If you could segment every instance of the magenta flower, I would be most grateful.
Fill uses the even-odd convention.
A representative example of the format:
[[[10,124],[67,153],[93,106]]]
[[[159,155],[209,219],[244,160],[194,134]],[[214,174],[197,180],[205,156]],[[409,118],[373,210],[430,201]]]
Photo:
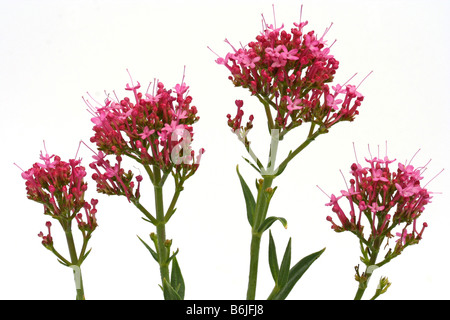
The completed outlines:
[[[327,95],[326,96],[326,102],[328,105],[329,106],[335,110],[339,110],[339,106],[337,106],[343,102],[343,100],[341,99],[335,99],[335,97],[333,95],[329,94]]]
[[[422,214],[426,205],[430,203],[432,197],[426,188],[421,186],[420,181],[423,177],[418,175],[419,170],[410,165],[406,166],[400,163],[396,171],[390,171],[389,164],[396,160],[382,159],[375,157],[366,160],[371,167],[362,167],[357,163],[352,164],[350,172],[353,176],[348,191],[341,191],[343,196],[337,198],[332,194],[331,201],[326,205],[333,205],[333,210],[337,215],[341,225],[334,223],[331,218],[327,217],[328,221],[332,222],[332,227],[336,231],[350,231],[358,235],[359,239],[369,239],[363,243],[369,244],[375,241],[379,244],[384,240],[391,237],[394,229],[402,226],[401,241],[397,242],[393,255],[398,255],[406,246],[417,243],[422,239],[423,228],[420,232],[416,227],[416,221]],[[342,198],[346,198],[350,205],[349,218],[347,218],[338,202]],[[362,231],[366,230],[361,217],[366,217],[370,225],[371,234],[367,237]],[[412,227],[412,232],[408,234],[407,227]],[[387,214],[392,210],[394,214]]]
[[[151,130],[146,126],[145,126],[143,131],[144,132],[138,135],[144,140],[151,136],[155,131],[156,130]]]
[[[126,89],[134,92],[136,100],[133,104],[128,97],[120,101],[107,101],[106,105],[101,107],[94,107],[87,103],[95,117],[93,118],[95,135],[91,138],[91,142],[95,143],[99,150],[107,154],[126,155],[138,159],[144,163],[151,165],[156,164],[169,169],[172,165],[170,157],[172,150],[177,143],[172,142],[170,135],[174,132],[180,136],[185,130],[191,133],[191,142],[193,137],[192,124],[198,121],[197,110],[195,106],[191,106],[192,97],[184,95],[189,87],[183,82],[175,86],[176,97],[172,96],[172,90],[166,90],[161,82],[156,83],[157,92],[152,95],[146,94],[146,100],[141,93],[137,91],[140,87],[139,81],[137,86],[127,84]],[[190,170],[196,170],[197,165],[190,165]],[[116,189],[112,187],[108,192]]]
[[[27,197],[44,205],[44,213],[56,218],[68,218],[75,212],[77,212],[85,205],[84,194],[87,189],[87,184],[84,180],[86,173],[84,167],[80,166],[80,160],[71,159],[69,163],[62,161],[59,156],[42,156],[41,152],[41,159],[44,163],[35,163],[32,168],[22,173],[22,177],[26,180]]]
[[[295,99],[293,102],[289,96],[286,97],[286,98],[288,102],[287,107],[288,111],[289,109],[289,114],[293,112],[295,110],[301,110],[302,108],[301,104],[300,106],[301,100],[302,99]]]
[[[48,156],[50,155],[43,156],[41,151],[40,159],[45,163],[36,163],[28,170],[21,175],[25,179],[27,198],[42,204],[44,208],[44,214],[49,216],[58,221],[62,228],[66,237],[70,258],[64,258],[57,250],[54,245],[54,239],[49,228],[53,225],[49,220],[45,224],[48,230],[47,236],[41,231],[38,235],[42,240],[43,246],[55,254],[59,262],[66,266],[75,266],[80,267],[82,263],[90,252],[87,248],[88,242],[92,235],[93,231],[97,228],[96,207],[98,200],[92,198],[89,204],[85,199],[85,194],[87,190],[87,184],[84,180],[86,173],[85,169],[81,164],[81,160],[70,159],[69,162],[62,161],[60,157],[56,155]],[[82,243],[80,252],[76,252],[71,226],[74,219],[76,220],[82,236]],[[84,300],[84,293],[83,288],[77,287],[77,300]],[[86,216],[86,222],[83,221],[80,211],[83,209]]]
[[[382,206],[379,206],[375,201],[373,204],[368,206],[370,209],[372,213],[376,213],[382,211],[386,207]]]
[[[360,260],[366,267],[366,271],[362,275],[359,271],[359,265],[355,267],[356,273],[355,278],[359,283],[355,299],[361,299],[373,270],[384,265],[402,253],[405,248],[411,245],[417,244],[422,240],[424,231],[429,225],[424,222],[421,229],[418,228],[418,219],[423,215],[425,208],[431,201],[430,192],[419,182],[422,178],[419,170],[410,165],[406,166],[400,163],[397,170],[391,170],[388,166],[396,160],[390,160],[387,156],[382,159],[378,157],[372,157],[366,160],[371,167],[363,167],[359,164],[353,163],[350,172],[353,177],[350,181],[350,186],[347,191],[341,191],[342,196],[338,198],[332,195],[327,206],[332,205],[332,211],[335,212],[340,223],[335,223],[329,215],[325,219],[331,223],[331,228],[337,232],[349,231],[358,237],[361,254]],[[345,198],[349,204],[349,210],[347,215],[338,200]],[[393,244],[389,241],[394,235],[398,237]]]
[[[158,103],[159,100],[161,96],[161,94],[154,96],[150,94],[146,93],[145,96],[148,98],[146,99],[142,99],[146,102],[153,103]]]
[[[421,190],[422,189],[418,186],[414,186],[414,185],[410,183],[410,184],[403,188],[402,187],[400,184],[396,183],[395,185],[398,191],[401,196],[407,198],[419,193]]]
[[[175,86],[175,90],[178,95],[183,95],[189,88],[189,86],[186,86],[185,83],[180,84],[182,85],[178,84]]]
[[[398,233],[397,231],[396,236],[398,237],[400,238],[395,242],[399,242],[401,246],[402,245],[405,245],[406,241],[406,236],[408,235],[406,229],[405,229],[401,232],[403,233]]]
[[[339,121],[353,121],[363,100],[363,96],[356,90],[356,86],[348,85],[344,86],[338,85],[333,86],[334,93],[330,93],[328,83],[332,81],[340,63],[332,56],[324,38],[329,28],[322,37],[318,37],[313,31],[307,32],[303,30],[307,23],[294,23],[294,27],[289,30],[284,30],[284,26],[277,28],[271,25],[267,25],[263,19],[265,30],[251,42],[237,50],[229,41],[225,40],[231,47],[232,52],[226,54],[224,58],[219,57],[215,62],[226,67],[231,74],[229,78],[236,87],[242,87],[247,89],[261,101],[265,104],[266,112],[270,129],[282,129],[288,131],[306,122],[321,124],[324,132]],[[270,108],[274,110],[275,115],[269,115]]]

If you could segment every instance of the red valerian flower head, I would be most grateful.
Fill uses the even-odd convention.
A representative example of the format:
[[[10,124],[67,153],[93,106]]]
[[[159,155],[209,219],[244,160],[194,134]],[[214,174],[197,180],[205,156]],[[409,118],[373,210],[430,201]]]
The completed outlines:
[[[85,200],[85,193],[87,190],[87,184],[84,179],[86,175],[85,169],[81,164],[81,159],[70,159],[69,162],[62,161],[60,157],[56,155],[48,156],[50,155],[43,156],[41,151],[41,159],[43,163],[36,163],[29,169],[21,174],[25,182],[28,199],[41,203],[44,207],[44,214],[48,215],[60,221],[69,221],[77,217],[79,212],[83,207],[90,214],[90,234],[95,229],[96,223],[95,215],[96,211],[95,206],[99,201],[95,199],[90,200],[93,208]],[[53,245],[50,229],[51,223],[47,221],[48,235],[44,236],[42,232],[38,235],[44,239],[42,240],[43,245],[49,248]]]
[[[352,163],[350,172],[353,177],[350,181],[350,187],[345,191],[341,191],[342,196],[336,197],[331,194],[329,205],[333,205],[333,210],[338,216],[341,225],[334,223],[332,218],[328,216],[327,220],[332,223],[332,229],[338,232],[347,231],[357,234],[359,238],[363,239],[364,220],[368,220],[366,227],[370,232],[369,240],[373,241],[377,239],[381,240],[392,237],[394,228],[402,230],[394,234],[400,238],[396,242],[394,254],[399,254],[407,245],[416,244],[422,239],[423,230],[428,226],[425,222],[420,230],[417,225],[417,221],[424,211],[426,206],[431,202],[432,197],[430,192],[420,182],[425,167],[415,168],[411,164],[406,165],[399,163],[397,169],[392,168],[392,163],[397,160],[390,160],[387,156],[383,159],[376,157],[365,159],[369,166],[363,168],[360,164]],[[348,201],[350,210],[347,216],[338,202],[341,198]]]
[[[202,148],[195,158],[191,145],[194,134],[192,125],[199,120],[196,107],[192,105],[192,97],[188,95],[189,87],[184,83],[184,75],[182,82],[174,87],[175,92],[166,88],[162,82],[156,81],[153,85],[153,92],[139,93],[140,83],[135,86],[131,79],[131,85],[127,83],[126,90],[134,92],[134,103],[127,96],[121,100],[112,101],[108,97],[105,102],[98,107],[94,107],[87,101],[92,117],[94,136],[89,140],[96,145],[99,153],[94,156],[94,162],[89,166],[97,172],[92,177],[97,183],[97,191],[108,194],[125,195],[129,201],[139,196],[139,180],[138,187],[134,192],[133,172],[124,170],[121,166],[122,156],[126,155],[144,165],[158,166],[164,172],[182,169],[192,175],[197,169],[200,164],[196,161],[205,152]],[[106,155],[116,155],[116,163],[112,164],[109,160],[104,159]]]
[[[54,217],[63,216],[68,218],[81,209],[85,203],[84,199],[87,188],[87,184],[84,180],[86,173],[85,168],[80,165],[81,160],[70,159],[69,162],[62,161],[59,156],[54,155],[50,158],[42,159],[45,163],[36,163],[28,170],[22,173],[22,177],[26,180],[27,197],[44,205],[44,213]]]
[[[364,98],[357,90],[356,86],[346,84],[342,85],[336,84],[330,89],[328,85],[334,79],[339,63],[334,56],[329,53],[332,45],[327,46],[324,37],[332,27],[327,28],[322,36],[317,35],[314,31],[304,32],[307,21],[294,24],[290,30],[285,30],[284,25],[278,28],[267,24],[263,17],[263,24],[264,30],[257,36],[255,40],[237,50],[226,38],[225,42],[231,46],[232,52],[227,53],[224,58],[218,56],[217,63],[226,67],[231,74],[229,78],[236,87],[242,87],[247,89],[260,100],[276,111],[274,128],[292,128],[298,126],[304,122],[312,122],[320,124],[326,129],[341,121],[353,121]]]

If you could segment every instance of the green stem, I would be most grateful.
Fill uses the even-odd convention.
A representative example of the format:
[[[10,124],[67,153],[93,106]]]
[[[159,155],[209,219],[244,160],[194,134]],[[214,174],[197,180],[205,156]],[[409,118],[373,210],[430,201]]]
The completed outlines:
[[[146,208],[141,205],[138,199],[131,199],[132,203],[141,211],[152,224],[157,225],[158,223],[158,221],[154,218],[152,214],[146,210]]]
[[[272,115],[270,110],[270,106],[269,105],[271,101],[264,97],[264,99],[261,95],[257,94],[256,95],[257,97],[264,106],[268,122],[268,126],[269,132],[270,134],[270,130],[275,128],[275,126]]]
[[[250,268],[248,285],[247,294],[247,300],[255,300],[257,280],[258,265],[259,259],[259,255],[261,238],[261,234],[253,234],[252,236],[250,252]]]
[[[271,175],[263,175],[263,183],[258,192],[258,196],[254,216],[254,220],[252,228],[252,236],[250,252],[250,264],[249,279],[247,291],[247,300],[255,300],[258,268],[260,244],[262,233],[258,232],[259,227],[266,217],[269,203],[268,194],[264,191],[271,186],[275,176]],[[278,167],[277,172],[279,168],[285,168],[289,162],[291,160],[307,146],[317,137],[326,131],[319,129],[313,133],[312,132],[314,125],[312,125],[308,137],[294,152],[290,153],[287,157]],[[273,161],[276,157],[277,144],[271,144],[271,152],[270,154]],[[268,102],[257,96],[264,105],[267,111],[270,111]],[[268,115],[269,129],[274,128],[273,119],[269,116],[270,112]],[[274,166],[274,163],[270,163],[270,166]]]
[[[310,133],[307,138],[300,146],[287,156],[285,160],[279,165],[279,168],[284,168],[289,162],[290,161],[305,148],[321,134],[324,133],[324,132],[319,129],[317,131],[312,134]]]
[[[376,251],[372,252],[371,259],[370,257],[369,265],[366,266],[366,270],[364,274],[365,275],[365,279],[364,281],[359,283],[358,289],[355,296],[354,300],[361,300],[362,297],[368,285],[368,283],[374,270],[375,270],[374,266],[376,265],[376,261],[379,251],[379,243],[376,247]]]
[[[71,264],[76,266],[79,267],[78,264],[78,260],[74,241],[71,229],[71,221],[68,221],[68,223],[64,228],[67,242],[71,261]],[[80,281],[81,285],[80,288],[76,288],[76,300],[85,300],[83,282],[80,273]],[[76,271],[74,269],[74,277]]]
[[[167,262],[167,249],[165,245],[166,240],[165,223],[164,209],[163,202],[163,192],[162,187],[163,187],[160,183],[161,179],[161,175],[160,168],[154,166],[153,174],[155,179],[154,182],[155,209],[156,211],[156,219],[158,223],[156,227],[156,231],[158,248],[158,259],[160,267],[161,281],[162,287],[165,280],[170,283],[169,268]]]
[[[268,194],[264,191],[268,188],[271,187],[274,177],[270,176],[265,176],[262,185],[259,190],[258,195],[255,211],[254,220],[254,224],[252,230],[252,236],[250,252],[250,266],[248,286],[247,293],[247,300],[254,300],[256,293],[257,278],[259,257],[260,245],[262,233],[257,232],[258,229],[262,222],[265,220],[269,203],[268,198]]]
[[[165,222],[167,223],[175,211],[175,206],[177,201],[180,194],[183,189],[182,184],[180,186],[176,186],[174,194],[171,202],[165,216]]]
[[[267,299],[268,300],[273,300],[276,295],[280,292],[280,287],[279,289],[278,285],[275,285],[275,286]]]

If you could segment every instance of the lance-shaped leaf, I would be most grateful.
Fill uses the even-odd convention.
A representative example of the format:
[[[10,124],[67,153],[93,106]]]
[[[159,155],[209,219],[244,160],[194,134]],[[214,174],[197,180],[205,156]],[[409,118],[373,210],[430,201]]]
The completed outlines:
[[[153,257],[157,262],[159,262],[158,255],[153,249],[138,236],[139,239],[149,251]]]
[[[250,160],[244,157],[242,158],[248,163],[259,173],[261,173],[261,170],[256,167]]]
[[[179,250],[178,248],[167,260],[166,263],[169,264],[172,259],[174,259],[177,254],[178,254]]]
[[[279,269],[278,264],[276,251],[276,247],[270,230],[269,231],[269,251],[268,255],[269,259],[269,265],[272,276],[276,284],[278,279]]]
[[[57,259],[58,262],[67,267],[71,266],[69,265],[71,264],[68,264],[65,262],[59,259]]]
[[[256,205],[254,197],[245,181],[240,174],[237,165],[236,169],[241,185],[243,192],[245,200],[247,212],[247,218],[250,225],[251,226],[253,226],[255,207]]]
[[[286,229],[287,229],[287,221],[286,219],[281,217],[276,217],[273,216],[266,218],[264,221],[259,227],[257,231],[258,233],[262,233],[266,230],[277,220],[281,222]]]
[[[92,248],[88,250],[79,260],[78,264],[81,265],[82,263],[86,258],[89,254],[91,252]]]
[[[279,292],[272,297],[273,300],[284,300],[298,281],[308,269],[316,259],[318,259],[325,250],[325,248],[309,255],[300,260],[297,264],[292,267],[289,272],[289,276],[287,282],[279,291]]]
[[[282,262],[281,263],[277,281],[277,285],[279,288],[283,288],[286,284],[288,281],[290,272],[291,254],[291,238],[290,238],[285,251]]]
[[[165,278],[163,280],[163,289],[164,299],[167,300],[183,300],[173,287],[169,284]]]
[[[282,173],[286,168],[289,162],[290,161],[284,162],[284,160],[276,170],[275,172],[275,176],[280,176]],[[287,157],[290,157],[292,153],[292,151],[291,149]]]
[[[178,263],[176,258],[174,257],[172,264],[171,279],[171,285],[175,290],[182,300],[184,299],[185,291],[185,285],[183,277]]]

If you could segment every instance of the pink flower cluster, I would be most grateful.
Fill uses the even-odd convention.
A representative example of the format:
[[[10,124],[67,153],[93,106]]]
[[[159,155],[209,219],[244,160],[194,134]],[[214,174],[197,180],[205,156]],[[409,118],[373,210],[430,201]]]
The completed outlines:
[[[133,192],[134,184],[131,180],[134,174],[130,171],[126,172],[121,167],[122,155],[126,155],[144,165],[150,165],[157,166],[165,172],[169,171],[174,167],[179,171],[181,167],[192,174],[197,170],[201,156],[205,151],[201,148],[196,157],[190,146],[193,136],[193,124],[199,120],[196,107],[191,105],[192,97],[186,94],[189,88],[184,82],[175,86],[175,95],[160,82],[154,83],[153,94],[137,92],[141,88],[139,81],[136,86],[127,84],[125,89],[133,92],[135,101],[134,103],[127,97],[121,100],[114,101],[106,99],[105,104],[95,108],[87,102],[94,116],[92,120],[95,134],[89,141],[96,144],[99,151],[90,167],[96,171],[92,178],[97,182],[97,191],[108,194],[123,194],[129,199],[139,197],[139,184],[142,179],[141,175],[136,177],[138,183],[137,190]],[[111,164],[104,156],[112,154],[116,155],[117,164]]]
[[[330,88],[326,83],[331,82],[339,66],[339,62],[330,54],[330,47],[326,47],[324,37],[328,30],[319,38],[313,31],[306,33],[302,31],[307,22],[295,23],[290,33],[284,30],[284,26],[277,28],[270,25],[247,46],[237,49],[225,40],[234,49],[223,58],[219,57],[216,62],[227,67],[231,74],[229,78],[235,86],[249,89],[251,93],[266,101],[277,113],[275,120],[279,128],[299,126],[302,122],[317,122],[328,128],[340,121],[352,121],[358,113],[358,108],[363,100],[363,96],[351,85],[342,86],[338,84]]]
[[[248,132],[252,127],[253,129],[253,124],[254,116],[252,115],[249,116],[249,120],[244,128],[241,124],[244,113],[242,109],[243,105],[243,101],[241,100],[236,100],[235,103],[237,107],[237,111],[236,116],[232,119],[230,114],[227,115],[228,120],[227,125],[231,128],[233,132],[237,132],[242,129],[246,132]]]
[[[432,198],[426,188],[421,186],[422,174],[421,169],[399,163],[397,170],[391,171],[389,165],[396,160],[383,159],[375,157],[366,160],[371,166],[363,167],[359,164],[353,163],[350,171],[353,177],[347,190],[342,190],[340,196],[332,195],[330,202],[326,204],[332,207],[332,211],[336,213],[341,225],[334,223],[330,215],[326,219],[331,222],[333,230],[340,232],[348,230],[363,238],[363,225],[361,220],[363,215],[368,219],[371,236],[372,241],[377,238],[392,237],[391,231],[397,226],[404,224],[401,233],[395,233],[399,237],[396,248],[399,252],[405,245],[417,243],[422,239],[422,235],[427,224],[423,223],[421,230],[417,225],[417,220],[421,215],[425,207]],[[343,198],[347,199],[351,208],[347,216],[337,201]],[[407,231],[407,227],[412,225],[412,230]]]
[[[92,199],[90,204],[85,201],[85,193],[87,189],[87,184],[84,180],[86,173],[85,168],[80,165],[81,160],[70,159],[68,163],[61,160],[59,156],[45,154],[45,156],[41,153],[40,158],[44,163],[35,163],[29,170],[22,172],[22,176],[26,181],[27,197],[44,205],[44,213],[58,220],[65,221],[76,219],[80,228],[90,233],[97,227],[96,207],[98,200]],[[47,246],[52,245],[53,241],[50,232],[51,223],[47,221],[48,235],[44,236],[42,232],[38,235],[43,238],[42,243]],[[83,207],[86,213],[87,223],[82,221],[82,216],[79,212]]]
[[[40,237],[44,240],[42,240],[42,244],[46,247],[50,247],[49,248],[53,246],[53,239],[51,235],[51,229],[50,231],[51,225],[52,225],[50,221],[47,221],[46,224],[46,226],[48,230],[48,233],[45,237],[42,231],[38,234],[38,237]]]
[[[105,158],[105,154],[101,151],[99,151],[98,155],[94,156],[95,162],[91,163],[89,167],[95,171],[91,178],[97,183],[97,191],[109,195],[125,195],[129,201],[132,199],[139,199],[140,195],[140,183],[142,180],[142,176],[138,175],[136,178],[138,185],[135,192],[134,190],[135,184],[132,180],[133,174],[129,169],[127,173],[121,166],[122,158],[120,155],[116,156],[117,163],[113,166],[111,165],[109,160]]]

